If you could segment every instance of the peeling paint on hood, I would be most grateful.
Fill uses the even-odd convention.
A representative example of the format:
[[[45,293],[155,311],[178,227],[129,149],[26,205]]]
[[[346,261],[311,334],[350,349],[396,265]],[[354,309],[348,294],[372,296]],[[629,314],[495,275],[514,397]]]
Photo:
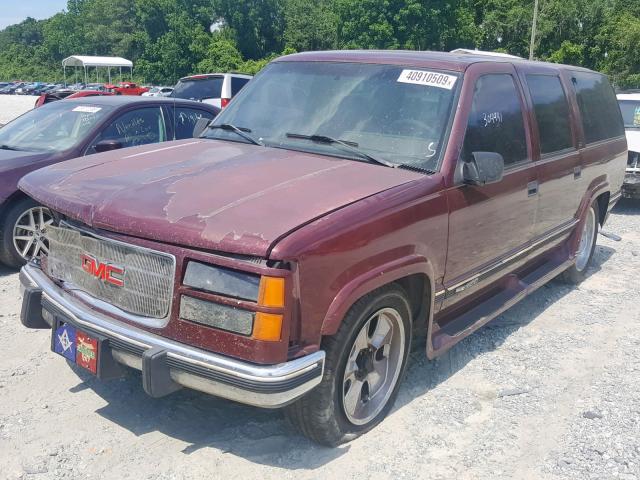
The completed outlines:
[[[348,204],[403,183],[423,177],[420,173],[392,169],[360,162],[319,155],[231,142],[192,139],[168,144],[147,146],[95,155],[57,164],[27,175],[20,183],[20,188],[38,201],[72,218],[94,227],[149,239],[192,247],[242,254],[265,256],[273,242],[305,223]]]

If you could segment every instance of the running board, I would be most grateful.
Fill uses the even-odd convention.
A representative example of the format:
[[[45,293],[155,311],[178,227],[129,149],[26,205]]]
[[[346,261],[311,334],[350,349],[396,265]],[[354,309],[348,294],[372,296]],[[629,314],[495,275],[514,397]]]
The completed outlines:
[[[499,293],[447,323],[432,336],[433,356],[438,355],[449,349],[455,344],[478,329],[557,276],[573,264],[574,260],[569,260],[562,262],[550,260],[529,274],[521,278],[514,274],[509,275],[506,288]]]
[[[622,237],[619,236],[615,234],[601,230],[598,232],[603,236],[611,240],[618,242],[622,241]]]

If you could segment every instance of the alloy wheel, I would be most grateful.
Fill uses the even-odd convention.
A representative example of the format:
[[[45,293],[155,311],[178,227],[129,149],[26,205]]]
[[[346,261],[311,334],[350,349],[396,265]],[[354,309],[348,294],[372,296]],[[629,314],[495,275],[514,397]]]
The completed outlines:
[[[395,387],[402,368],[405,345],[405,334],[400,313],[392,308],[384,308],[375,313],[367,320],[358,333],[352,346],[345,369],[342,387],[342,400],[344,412],[348,420],[355,425],[363,425],[375,418],[385,406]]]
[[[596,221],[594,209],[591,207],[588,211],[578,249],[576,256],[576,269],[581,272],[587,267],[590,257],[593,245],[595,241],[596,229]]]
[[[15,224],[13,231],[13,243],[16,250],[21,257],[27,261],[38,256],[42,253],[48,254],[48,242],[45,235],[47,227],[53,223],[53,218],[49,209],[39,206],[26,210],[18,219]]]

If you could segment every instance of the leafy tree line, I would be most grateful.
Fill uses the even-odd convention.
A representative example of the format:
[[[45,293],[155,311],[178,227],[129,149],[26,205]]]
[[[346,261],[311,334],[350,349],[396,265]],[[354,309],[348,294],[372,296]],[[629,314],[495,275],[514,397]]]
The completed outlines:
[[[74,54],[121,56],[134,61],[136,78],[147,83],[172,84],[182,76],[196,72],[227,71],[257,72],[271,59],[283,53],[323,49],[391,49],[450,50],[456,48],[474,48],[503,51],[526,57],[528,53],[534,0],[68,0],[67,10],[41,22],[31,18],[0,31],[0,79],[62,80],[61,59]],[[538,28],[534,53],[538,59],[584,66],[606,72],[619,87],[640,87],[640,0],[540,0]]]

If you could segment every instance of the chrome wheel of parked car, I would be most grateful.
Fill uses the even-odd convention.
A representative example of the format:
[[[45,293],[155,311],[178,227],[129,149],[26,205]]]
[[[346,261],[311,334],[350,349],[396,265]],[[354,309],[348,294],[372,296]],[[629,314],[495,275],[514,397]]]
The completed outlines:
[[[53,218],[50,211],[46,207],[36,206],[24,211],[15,223],[13,230],[13,241],[15,249],[23,259],[28,260],[38,256],[42,253],[48,253],[48,243],[45,236],[47,227],[53,223]]]
[[[588,211],[586,217],[585,222],[576,256],[576,269],[579,271],[583,271],[587,268],[595,241],[597,232],[596,225],[596,215],[593,206],[591,206]]]
[[[287,407],[287,418],[305,435],[324,445],[334,446],[353,439],[375,427],[390,411],[396,398],[407,363],[412,334],[411,307],[405,290],[395,283],[380,288],[362,297],[349,309],[336,333],[323,339],[322,347],[326,355],[325,366],[322,381],[315,389]]]
[[[366,424],[378,414],[386,404],[396,384],[401,370],[405,341],[404,330],[400,313],[392,308],[384,308],[372,315],[363,326],[355,339],[348,358],[343,380],[343,406],[346,417],[352,423],[356,425]]]
[[[586,213],[583,227],[580,233],[580,238],[575,258],[575,262],[562,274],[562,278],[566,283],[573,284],[578,284],[585,279],[588,268],[591,263],[595,249],[599,225],[599,212],[598,203],[594,202],[589,208]]]

